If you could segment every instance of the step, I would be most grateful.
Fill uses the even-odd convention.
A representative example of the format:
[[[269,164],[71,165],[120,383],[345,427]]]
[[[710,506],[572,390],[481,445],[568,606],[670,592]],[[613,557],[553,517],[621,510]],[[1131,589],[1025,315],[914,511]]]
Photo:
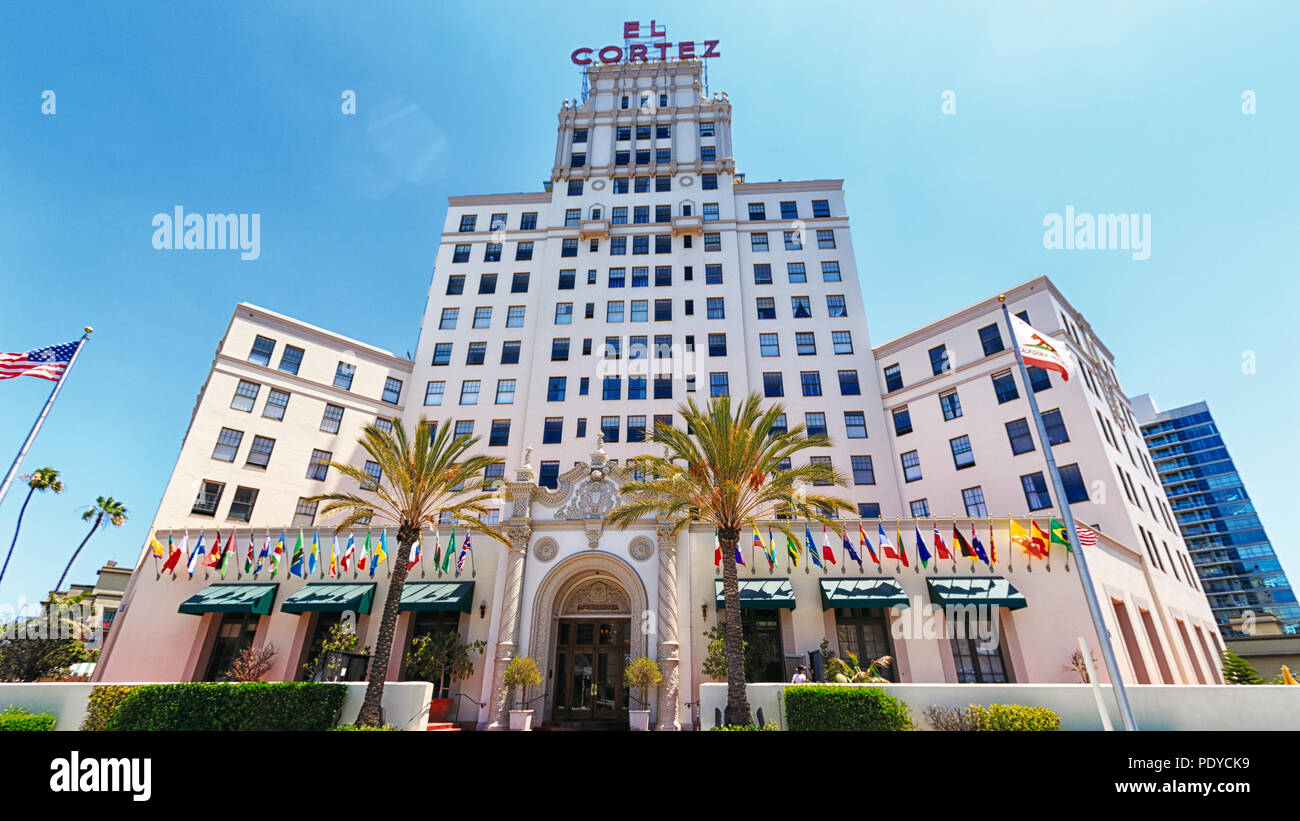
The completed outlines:
[[[461,728],[456,726],[450,722],[430,722],[427,727],[427,731],[452,732],[460,732]]]

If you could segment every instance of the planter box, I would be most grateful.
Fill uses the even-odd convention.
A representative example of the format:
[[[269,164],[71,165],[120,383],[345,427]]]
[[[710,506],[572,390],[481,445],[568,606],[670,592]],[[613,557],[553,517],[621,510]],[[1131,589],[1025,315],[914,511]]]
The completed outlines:
[[[528,731],[532,730],[533,710],[510,710],[509,729],[512,731]]]
[[[432,723],[444,722],[451,710],[452,703],[452,699],[448,698],[433,698],[430,704],[429,715],[429,721]]]
[[[650,714],[650,710],[629,710],[629,725],[631,730],[636,731],[649,731]]]

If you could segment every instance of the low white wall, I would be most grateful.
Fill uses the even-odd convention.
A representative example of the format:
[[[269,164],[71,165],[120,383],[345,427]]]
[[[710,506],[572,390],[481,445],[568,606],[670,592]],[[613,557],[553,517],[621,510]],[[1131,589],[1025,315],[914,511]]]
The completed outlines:
[[[25,707],[34,713],[50,712],[56,716],[56,731],[78,730],[86,714],[89,695],[95,684],[87,682],[64,683],[47,682],[43,683],[0,683],[0,711],[10,706]],[[386,682],[382,704],[386,720],[401,730],[423,731],[427,728],[429,703],[432,697],[432,684],[425,682]],[[360,709],[366,687],[366,683],[347,683],[348,692],[342,707],[342,723],[353,723]]]
[[[1138,729],[1142,730],[1300,730],[1300,687],[1279,685],[1140,685],[1127,688]],[[844,686],[879,686],[909,705],[918,728],[931,729],[923,714],[930,705],[945,707],[965,707],[972,704],[1013,704],[1049,707],[1060,715],[1063,730],[1103,730],[1092,687],[1082,684],[889,684]],[[761,707],[764,719],[786,727],[782,692],[789,684],[751,684],[746,687],[754,716]],[[701,728],[707,730],[715,725],[715,710],[725,711],[726,684],[708,683],[700,686]],[[1109,684],[1100,686],[1114,728],[1122,728]]]

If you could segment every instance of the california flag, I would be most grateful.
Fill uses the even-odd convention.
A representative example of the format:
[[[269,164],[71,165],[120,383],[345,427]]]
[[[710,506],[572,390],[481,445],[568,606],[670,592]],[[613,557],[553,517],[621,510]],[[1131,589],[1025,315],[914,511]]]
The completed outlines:
[[[1074,367],[1073,357],[1062,348],[1049,341],[1047,335],[1041,333],[1015,315],[1011,315],[1011,321],[1020,353],[1027,367],[1031,365],[1059,373],[1063,380],[1067,381]]]

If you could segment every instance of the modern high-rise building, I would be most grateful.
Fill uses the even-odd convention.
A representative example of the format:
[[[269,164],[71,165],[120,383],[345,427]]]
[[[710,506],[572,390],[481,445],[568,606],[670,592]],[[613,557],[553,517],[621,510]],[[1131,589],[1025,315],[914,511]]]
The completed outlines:
[[[1087,366],[1070,382],[1037,371],[1022,385],[994,297],[873,349],[840,180],[751,182],[735,169],[729,95],[706,93],[699,59],[590,65],[583,100],[566,100],[559,109],[554,163],[542,192],[451,197],[413,362],[248,304],[235,308],[150,534],[161,543],[234,538],[241,561],[249,545],[317,543],[324,554],[307,578],[262,570],[161,573],[149,550],[143,551],[98,676],[102,681],[218,679],[240,649],[269,640],[282,650],[272,677],[294,679],[343,610],[354,612],[363,643],[374,645],[389,567],[328,573],[333,525],[307,499],[321,491],[358,488],[326,465],[328,460],[362,463],[356,436],[362,423],[427,420],[478,439],[502,492],[486,522],[502,531],[508,546],[477,535],[463,565],[432,566],[433,550],[448,547],[452,522],[422,534],[425,562],[413,568],[402,597],[390,679],[406,678],[404,652],[415,635],[450,630],[489,647],[468,679],[437,686],[466,700],[480,726],[501,726],[510,696],[500,682],[506,662],[520,653],[536,657],[546,682],[532,707],[541,721],[625,721],[632,701],[620,671],[636,656],[657,660],[665,678],[648,706],[662,730],[690,723],[721,607],[712,528],[698,524],[681,533],[650,520],[622,531],[605,525],[632,456],[649,451],[655,424],[681,425],[680,404],[754,392],[785,406],[785,424],[829,434],[833,444],[797,456],[829,461],[848,478],[840,492],[858,511],[843,524],[863,563],[851,562],[839,536],[808,533],[819,555],[824,537],[836,562],[812,567],[803,544],[797,566],[780,546],[772,567],[744,533],[741,615],[751,681],[781,681],[814,650],[893,657],[895,681],[952,683],[1078,681],[1066,668],[1080,636],[1097,645],[1072,555],[1044,540],[1045,558],[1030,558],[1009,540],[1016,528],[1049,530],[1063,503],[1097,536],[1087,555],[1124,677],[1135,682],[1217,682],[1220,637],[1159,490],[1108,352],[1051,282],[1041,277],[1006,290],[1007,305],[1077,355]],[[990,561],[958,557],[917,564],[917,539],[937,554],[936,536],[955,548],[954,531],[980,541]],[[376,522],[338,536],[340,546],[384,539],[394,554],[392,523]],[[951,625],[955,608],[968,607],[969,631],[923,629],[921,616],[934,605]],[[1049,418],[1049,443],[1038,442],[1028,412],[1027,390],[1035,391]],[[1066,475],[1066,501],[1055,498],[1041,448],[1052,447]],[[911,559],[884,559],[882,533]]]
[[[1266,616],[1276,619],[1283,634],[1300,634],[1300,606],[1227,448],[1221,432],[1205,401],[1163,411],[1158,410],[1149,394],[1132,399],[1144,439],[1222,634],[1231,637],[1242,636],[1241,619],[1248,612],[1256,619]]]

